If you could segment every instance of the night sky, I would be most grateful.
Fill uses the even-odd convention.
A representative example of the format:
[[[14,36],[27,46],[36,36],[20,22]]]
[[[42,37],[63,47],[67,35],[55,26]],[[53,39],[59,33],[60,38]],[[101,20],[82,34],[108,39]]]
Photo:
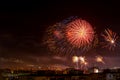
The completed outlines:
[[[69,17],[73,16],[77,16],[88,21],[92,26],[96,28],[96,33],[100,33],[105,30],[103,29],[109,28],[115,32],[119,35],[120,35],[119,31],[120,29],[120,11],[119,7],[120,7],[119,3],[115,2],[89,2],[85,2],[79,1],[81,2],[72,1],[74,2],[64,1],[51,1],[37,2],[31,1],[21,2],[23,1],[17,2],[12,2],[8,1],[10,2],[1,2],[0,5],[0,67],[17,65],[22,64],[26,65],[24,64],[32,65],[30,64],[37,65],[56,64],[60,64],[68,66],[72,64],[70,60],[69,59],[69,62],[67,57],[59,57],[55,55],[49,53],[42,44],[43,38],[46,33],[45,32],[48,27]],[[110,67],[120,66],[119,63],[120,59],[118,58],[120,57],[119,52],[120,54],[119,48],[118,50],[113,52],[97,50],[99,54],[105,57],[107,64],[103,65],[104,66],[112,66]],[[93,59],[91,57],[95,56],[94,51],[94,49],[92,53],[92,51],[87,53],[88,58],[90,58],[90,63]]]

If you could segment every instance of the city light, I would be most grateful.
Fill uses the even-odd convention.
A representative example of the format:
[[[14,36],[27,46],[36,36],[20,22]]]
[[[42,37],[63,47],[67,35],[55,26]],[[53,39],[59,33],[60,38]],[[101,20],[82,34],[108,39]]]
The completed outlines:
[[[99,70],[95,68],[94,71],[94,73],[98,73],[99,71]]]

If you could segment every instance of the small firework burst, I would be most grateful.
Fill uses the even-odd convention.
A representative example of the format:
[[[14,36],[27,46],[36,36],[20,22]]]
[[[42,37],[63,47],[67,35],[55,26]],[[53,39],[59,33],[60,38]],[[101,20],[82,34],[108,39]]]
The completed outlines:
[[[104,47],[109,49],[110,50],[114,50],[115,46],[116,48],[118,37],[116,33],[109,29],[106,29],[104,33],[105,34],[102,34],[103,37],[105,41],[103,47],[104,49]]]
[[[81,63],[85,63],[85,57],[81,56],[80,55],[79,59]]]
[[[103,57],[101,56],[96,56],[96,62],[97,62],[105,64],[103,60]]]
[[[73,56],[72,59],[73,62],[78,62],[79,60],[80,59],[76,56]]]
[[[82,69],[86,69],[88,64],[87,60],[86,60],[85,56],[81,56],[79,57],[80,65],[81,70]]]

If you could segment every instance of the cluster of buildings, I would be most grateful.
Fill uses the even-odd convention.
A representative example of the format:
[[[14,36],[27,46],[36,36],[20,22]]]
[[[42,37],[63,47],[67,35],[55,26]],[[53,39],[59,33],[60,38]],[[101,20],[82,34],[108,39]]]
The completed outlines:
[[[64,70],[36,70],[38,71],[31,70],[27,71],[29,70],[18,70],[2,69],[0,71],[0,80],[120,80],[120,68],[108,69],[99,70],[97,67],[93,67],[88,70],[86,71],[81,70],[77,70],[73,68],[69,68]]]

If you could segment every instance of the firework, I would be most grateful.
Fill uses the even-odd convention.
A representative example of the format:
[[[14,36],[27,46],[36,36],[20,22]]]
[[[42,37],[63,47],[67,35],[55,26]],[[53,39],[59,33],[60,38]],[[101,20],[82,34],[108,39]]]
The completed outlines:
[[[87,21],[80,19],[74,19],[70,21],[70,18],[67,22],[67,20],[62,20],[64,21],[55,24],[55,25],[48,27],[45,37],[43,40],[45,41],[43,42],[51,52],[56,54],[58,55],[69,56],[73,55],[72,56],[75,54],[77,54],[77,55],[86,51],[89,50],[90,46],[91,44],[92,46],[92,42],[94,38],[94,31],[92,27]]]
[[[105,64],[103,60],[103,57],[101,56],[96,56],[96,62],[104,63]]]
[[[69,43],[73,45],[75,47],[79,47],[79,48],[90,44],[93,40],[94,36],[94,31],[92,27],[87,21],[79,19],[76,19],[76,20],[72,22],[67,25],[66,34],[67,39]]]
[[[85,57],[80,56],[79,59],[81,63],[85,63]]]
[[[85,57],[81,56],[79,58],[80,64],[80,68],[83,69],[87,68],[88,62],[87,62]]]
[[[79,57],[77,56],[73,56],[72,59],[74,63],[77,63],[75,65],[76,69],[79,69],[78,63],[79,61]]]
[[[82,69],[80,70],[87,69],[88,62],[87,62],[85,57],[81,56],[73,56],[72,59],[73,63],[75,63],[76,70],[77,69]]]
[[[110,50],[114,50],[115,46],[116,48],[117,43],[116,42],[118,38],[117,34],[111,30],[110,29],[106,29],[103,35],[102,33],[103,38],[104,37],[105,42],[103,47],[105,47],[109,49]]]
[[[72,58],[73,62],[78,62],[79,58],[77,56],[73,56]]]
[[[47,32],[46,30],[47,36],[46,34],[43,40],[43,44],[45,44],[50,51],[57,53],[62,52],[60,53],[64,52],[64,46],[66,45],[64,39],[64,33],[62,27],[65,25],[61,23],[57,23],[52,26],[48,27]]]

